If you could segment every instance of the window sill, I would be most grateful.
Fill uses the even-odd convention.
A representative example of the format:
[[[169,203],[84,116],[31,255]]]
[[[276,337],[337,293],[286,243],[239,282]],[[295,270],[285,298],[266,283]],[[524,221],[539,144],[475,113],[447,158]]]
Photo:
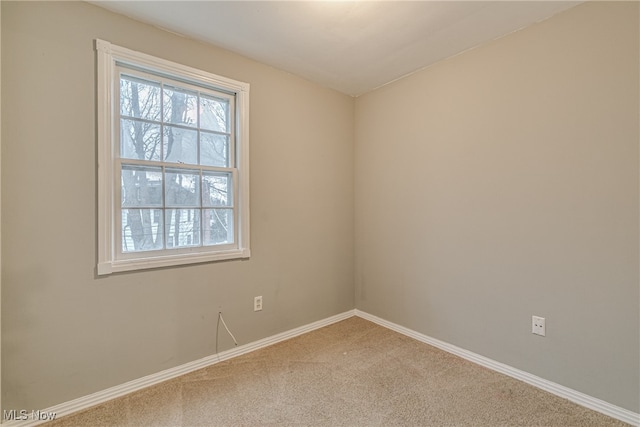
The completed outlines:
[[[209,262],[238,259],[246,259],[250,258],[250,251],[247,249],[232,249],[234,250],[221,251],[214,253],[206,253],[184,254],[163,256],[139,258],[103,262],[98,264],[97,271],[98,276],[108,275],[114,273],[149,269]]]

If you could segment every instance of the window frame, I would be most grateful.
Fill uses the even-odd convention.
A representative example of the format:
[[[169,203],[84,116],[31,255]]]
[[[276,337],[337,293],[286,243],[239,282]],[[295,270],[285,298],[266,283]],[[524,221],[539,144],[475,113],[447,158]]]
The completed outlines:
[[[97,38],[94,45],[97,52],[97,116],[98,164],[98,252],[97,275],[105,275],[120,272],[233,259],[245,259],[250,257],[249,220],[249,84],[224,77],[115,45]],[[160,251],[123,252],[121,246],[121,227],[115,223],[120,217],[121,204],[118,200],[121,160],[117,154],[120,148],[119,121],[120,102],[116,97],[119,93],[119,70],[121,66],[153,74],[211,90],[231,94],[235,99],[235,114],[233,122],[235,141],[231,140],[231,149],[235,151],[235,165],[228,165],[233,169],[234,225],[237,238],[233,245],[208,246],[180,249],[167,249]]]

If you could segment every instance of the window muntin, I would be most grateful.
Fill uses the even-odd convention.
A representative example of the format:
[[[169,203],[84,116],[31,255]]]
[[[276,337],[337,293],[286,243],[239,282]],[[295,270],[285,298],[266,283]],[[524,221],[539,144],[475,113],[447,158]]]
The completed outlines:
[[[146,251],[170,251],[178,249],[220,245],[233,245],[236,240],[234,199],[233,194],[234,153],[229,148],[233,141],[234,96],[191,85],[119,66],[115,69],[119,77],[117,96],[119,104],[120,144],[117,156],[119,166],[121,201],[120,237],[122,254]],[[225,207],[225,209],[205,209],[209,207]]]
[[[222,259],[245,258],[249,256],[248,239],[248,85],[138,53],[98,40],[99,65],[99,164],[111,163],[111,171],[99,167],[99,232],[100,236],[98,274],[137,269]],[[105,109],[100,100],[110,100],[111,108]]]

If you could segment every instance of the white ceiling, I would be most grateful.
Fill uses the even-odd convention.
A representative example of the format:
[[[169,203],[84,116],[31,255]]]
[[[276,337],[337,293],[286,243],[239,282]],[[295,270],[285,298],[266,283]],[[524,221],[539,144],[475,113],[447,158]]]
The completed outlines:
[[[204,42],[219,46],[349,95],[360,95],[446,58],[544,19],[582,2],[528,1],[451,1],[117,1],[91,1],[96,5]]]

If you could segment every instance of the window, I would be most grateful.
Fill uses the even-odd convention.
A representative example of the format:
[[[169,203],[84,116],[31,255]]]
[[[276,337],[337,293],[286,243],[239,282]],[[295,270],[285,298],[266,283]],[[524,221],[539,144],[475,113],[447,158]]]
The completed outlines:
[[[116,46],[101,40],[95,40],[98,57],[98,227],[99,235],[98,274],[219,260],[249,257],[248,109],[249,99],[249,85]]]

